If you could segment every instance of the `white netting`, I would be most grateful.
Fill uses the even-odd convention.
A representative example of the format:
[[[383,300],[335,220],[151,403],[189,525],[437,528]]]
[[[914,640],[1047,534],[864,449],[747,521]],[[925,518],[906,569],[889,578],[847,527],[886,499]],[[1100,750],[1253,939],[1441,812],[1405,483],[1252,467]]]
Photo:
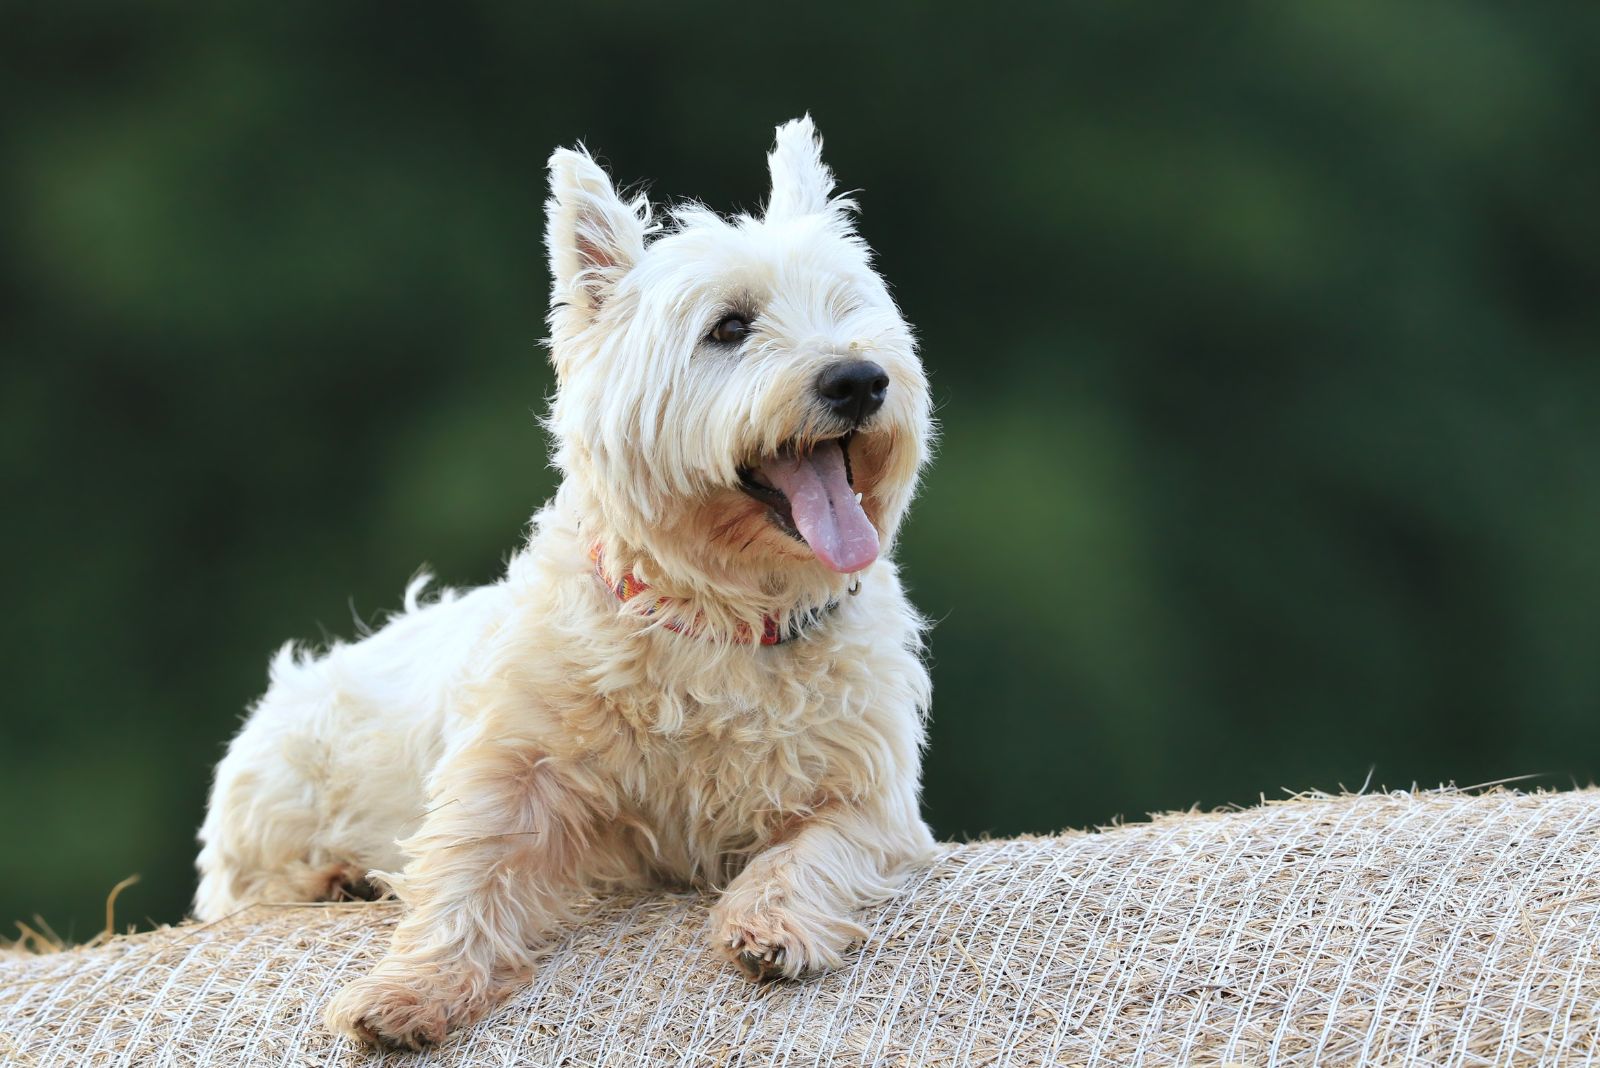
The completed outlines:
[[[0,962],[0,1062],[9,1065],[327,1064],[462,1065],[1115,1065],[1574,1064],[1600,1060],[1600,791],[1542,794],[1397,793],[1284,801],[1237,813],[1177,814],[1102,832],[956,845],[901,896],[868,916],[871,939],[843,971],[802,983],[752,986],[706,945],[704,901],[689,895],[609,901],[563,939],[530,986],[481,1023],[424,1054],[365,1054],[320,1029],[319,1010],[340,983],[365,971],[380,953],[396,916],[395,905],[261,906],[219,924],[165,929],[89,949]]]

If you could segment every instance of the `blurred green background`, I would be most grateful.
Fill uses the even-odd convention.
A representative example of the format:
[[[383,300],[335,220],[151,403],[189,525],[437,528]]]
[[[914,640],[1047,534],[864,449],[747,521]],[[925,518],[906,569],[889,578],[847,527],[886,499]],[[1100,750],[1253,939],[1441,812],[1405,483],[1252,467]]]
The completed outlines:
[[[928,817],[943,836],[1039,831],[1311,787],[1468,783],[1537,772],[1542,786],[1591,781],[1600,759],[1600,6],[1388,3],[1165,4],[455,5],[436,18],[379,5],[0,5],[0,558],[4,558],[0,920],[41,915],[65,935],[93,934],[110,885],[138,871],[121,919],[175,921],[185,908],[208,774],[282,640],[340,635],[391,608],[420,562],[454,585],[492,581],[553,481],[534,416],[553,385],[544,357],[543,160],[582,137],[625,180],[729,210],[759,205],[772,126],[810,109],[843,185],[862,189],[862,228],[921,337],[946,433],[899,551],[917,602],[931,617],[936,699],[926,781]]]

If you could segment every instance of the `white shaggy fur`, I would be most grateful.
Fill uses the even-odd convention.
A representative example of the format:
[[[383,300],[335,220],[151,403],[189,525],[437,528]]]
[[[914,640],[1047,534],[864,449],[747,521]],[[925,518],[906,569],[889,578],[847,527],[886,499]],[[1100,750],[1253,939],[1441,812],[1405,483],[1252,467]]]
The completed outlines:
[[[538,946],[586,891],[617,885],[702,885],[720,889],[710,936],[750,973],[792,976],[836,966],[863,930],[851,919],[934,847],[918,809],[918,776],[930,682],[919,656],[921,625],[887,556],[930,447],[929,395],[913,341],[822,161],[809,117],[780,127],[770,161],[773,189],[765,216],[725,219],[697,206],[679,207],[660,225],[645,200],[624,201],[585,151],[557,150],[550,162],[551,353],[560,385],[547,419],[564,481],[500,583],[424,605],[414,584],[404,611],[374,635],[316,656],[287,649],[273,661],[270,687],[219,766],[201,839],[196,916],[214,919],[261,900],[328,899],[372,878],[408,905],[387,957],[327,1007],[328,1026],[367,1041],[416,1048],[477,1017],[530,972]],[[739,485],[741,468],[840,436],[815,394],[822,369],[860,358],[880,364],[891,380],[883,408],[847,440],[854,484],[885,553],[853,580],[829,569]],[[709,343],[708,333],[732,308],[752,317],[750,336],[736,347]],[[624,604],[594,574],[594,547],[612,578],[629,571],[651,589]],[[767,617],[804,627],[801,636],[773,647],[741,641]]]

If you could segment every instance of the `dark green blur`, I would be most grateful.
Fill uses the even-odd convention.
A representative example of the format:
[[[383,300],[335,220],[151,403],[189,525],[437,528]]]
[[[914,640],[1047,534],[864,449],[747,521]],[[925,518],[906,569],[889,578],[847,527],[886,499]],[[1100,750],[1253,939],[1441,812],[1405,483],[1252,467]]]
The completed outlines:
[[[1260,3],[454,5],[433,19],[383,4],[0,4],[0,753],[0,933],[36,912],[75,938],[98,930],[106,889],[134,871],[122,921],[177,920],[185,907],[208,774],[281,641],[343,635],[392,607],[422,561],[455,585],[491,581],[553,483],[535,416],[553,383],[542,352],[544,158],[583,138],[623,180],[731,210],[759,205],[772,126],[810,109],[844,186],[861,188],[862,229],[921,337],[944,425],[942,448],[899,550],[917,602],[931,618],[936,700],[926,780],[928,816],[942,836],[1041,831],[1313,787],[1470,783],[1535,772],[1546,787],[1591,781],[1600,764],[1600,6],[1579,4]]]

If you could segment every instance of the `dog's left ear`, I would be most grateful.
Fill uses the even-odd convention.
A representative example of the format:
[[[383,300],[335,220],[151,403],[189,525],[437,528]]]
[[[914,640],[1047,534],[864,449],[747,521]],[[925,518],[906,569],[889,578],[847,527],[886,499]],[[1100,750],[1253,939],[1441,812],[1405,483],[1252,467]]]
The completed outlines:
[[[547,242],[553,281],[551,302],[553,320],[558,310],[575,314],[579,322],[568,322],[575,326],[590,320],[620,280],[643,254],[650,225],[650,209],[647,199],[641,196],[628,203],[618,196],[607,174],[580,145],[578,149],[558,149],[549,160],[550,196],[547,202]]]
[[[822,142],[808,113],[777,128],[774,148],[768,156],[772,190],[765,216],[769,221],[813,214],[833,214],[842,216],[855,205],[847,199],[831,197],[835,182],[833,174],[821,159]]]

